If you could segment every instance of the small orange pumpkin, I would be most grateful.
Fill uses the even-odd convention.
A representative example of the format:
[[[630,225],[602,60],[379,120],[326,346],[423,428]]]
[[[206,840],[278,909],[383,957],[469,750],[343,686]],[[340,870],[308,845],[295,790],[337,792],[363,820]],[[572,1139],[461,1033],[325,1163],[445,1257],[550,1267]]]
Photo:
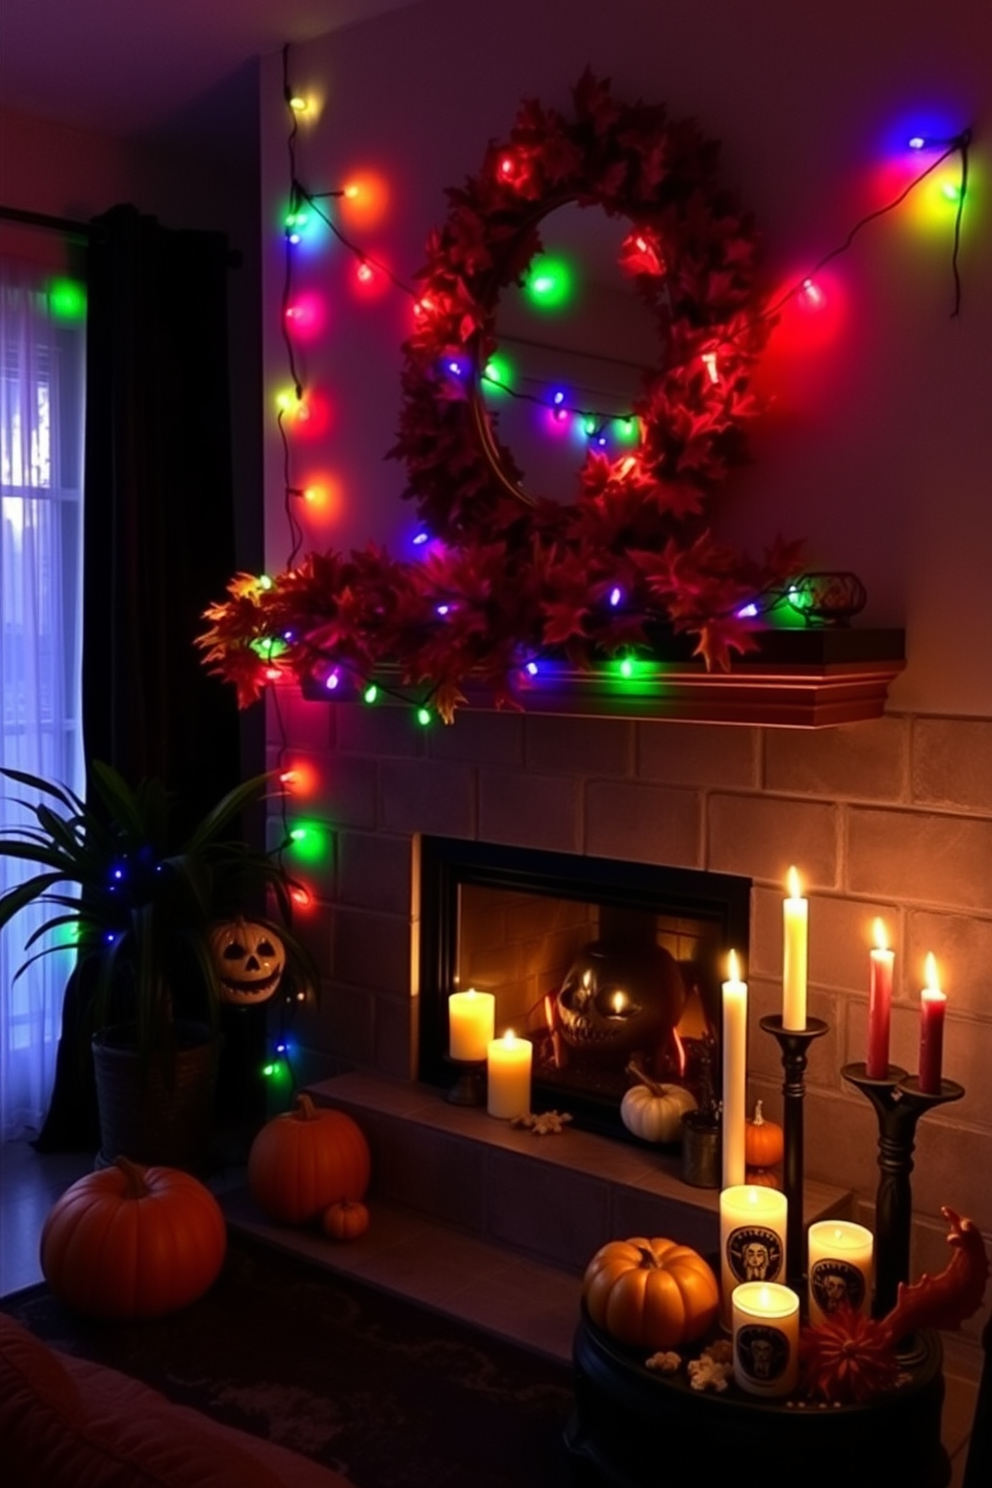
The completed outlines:
[[[757,1100],[753,1117],[747,1119],[745,1126],[745,1157],[748,1166],[757,1169],[767,1169],[781,1161],[784,1153],[784,1137],[783,1128],[776,1123],[763,1117],[762,1100]]]
[[[370,1178],[370,1155],[367,1141],[355,1121],[343,1111],[315,1106],[309,1094],[297,1095],[294,1109],[271,1119],[256,1135],[249,1152],[247,1181],[252,1199],[268,1217],[286,1224],[305,1224],[340,1199],[359,1200],[364,1197]]]
[[[143,1167],[121,1156],[114,1164],[81,1177],[57,1200],[45,1220],[40,1241],[41,1268],[52,1292],[66,1307],[87,1316],[109,1319],[150,1319],[184,1308],[207,1290],[220,1272],[226,1251],[227,1235],[223,1214],[213,1194],[190,1174],[168,1167]]]
[[[611,1241],[600,1248],[589,1263],[584,1274],[583,1289],[586,1305],[593,1322],[620,1342],[654,1351],[672,1349],[701,1337],[712,1325],[719,1310],[719,1287],[713,1271],[703,1257],[689,1247],[665,1238],[636,1237],[623,1241]]]
[[[330,1205],[324,1212],[322,1218],[322,1229],[329,1238],[340,1241],[351,1241],[365,1233],[369,1225],[369,1211],[364,1203],[343,1199]]]
[[[750,1169],[746,1171],[745,1184],[752,1186],[763,1186],[780,1190],[781,1185],[777,1175],[774,1171],[766,1169]]]

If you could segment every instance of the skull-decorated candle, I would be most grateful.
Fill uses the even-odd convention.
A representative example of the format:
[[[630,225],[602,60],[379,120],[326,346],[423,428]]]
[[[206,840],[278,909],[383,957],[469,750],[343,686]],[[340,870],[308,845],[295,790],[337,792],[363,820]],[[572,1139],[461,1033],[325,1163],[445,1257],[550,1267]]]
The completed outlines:
[[[856,1312],[869,1313],[872,1287],[873,1235],[866,1227],[844,1220],[825,1220],[810,1225],[808,1235],[808,1286],[809,1320],[812,1325],[819,1325],[846,1304]]]
[[[799,1298],[790,1288],[780,1284],[755,1281],[736,1286],[732,1298],[733,1371],[735,1382],[750,1394],[774,1397],[787,1396],[795,1390],[798,1376]]]
[[[731,1298],[735,1287],[744,1282],[781,1283],[786,1274],[787,1199],[781,1191],[757,1185],[738,1185],[723,1189],[720,1196],[721,1272],[721,1319],[723,1326],[729,1330],[732,1322]]]

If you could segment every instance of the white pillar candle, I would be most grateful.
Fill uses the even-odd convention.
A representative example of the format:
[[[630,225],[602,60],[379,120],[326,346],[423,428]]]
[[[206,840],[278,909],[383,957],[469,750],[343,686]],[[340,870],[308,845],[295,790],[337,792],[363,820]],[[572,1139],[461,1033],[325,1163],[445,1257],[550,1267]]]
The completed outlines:
[[[789,869],[789,895],[783,903],[783,1030],[805,1030],[806,1024],[808,933],[808,900],[801,896],[801,887],[797,871],[794,866]]]
[[[796,1389],[798,1374],[799,1298],[789,1287],[775,1283],[750,1282],[736,1286],[732,1299],[733,1369],[735,1382],[748,1393],[769,1397],[788,1396]]]
[[[845,1304],[857,1312],[869,1314],[872,1288],[873,1238],[871,1231],[860,1225],[845,1220],[826,1220],[811,1224],[808,1233],[808,1256],[809,1322],[817,1326]]]
[[[740,980],[736,952],[731,950],[729,958],[729,979],[722,984],[723,1015],[722,1028],[722,1184],[724,1188],[744,1183],[746,1172],[745,1142],[746,1120],[747,983]]]
[[[495,1017],[495,997],[492,993],[479,992],[471,988],[465,991],[451,994],[448,1000],[449,1030],[449,1051],[451,1059],[466,1062],[482,1061],[487,1058],[489,1044],[493,1038]]]
[[[724,1327],[729,1329],[732,1321],[731,1297],[735,1288],[745,1282],[781,1282],[786,1274],[787,1201],[784,1192],[761,1186],[740,1185],[724,1189],[720,1195],[721,1299],[721,1319]]]
[[[507,1119],[529,1112],[533,1046],[530,1040],[518,1038],[509,1029],[501,1038],[490,1042],[488,1048],[488,1077],[487,1110],[491,1116]]]

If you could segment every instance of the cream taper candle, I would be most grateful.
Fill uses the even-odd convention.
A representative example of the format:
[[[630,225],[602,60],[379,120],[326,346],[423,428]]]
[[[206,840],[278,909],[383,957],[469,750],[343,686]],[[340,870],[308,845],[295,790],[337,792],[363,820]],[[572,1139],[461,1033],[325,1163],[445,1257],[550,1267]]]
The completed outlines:
[[[729,979],[722,984],[722,1184],[724,1188],[743,1183],[746,1175],[745,1139],[746,1127],[747,983],[740,979],[736,951],[731,951],[729,957]]]
[[[782,1028],[791,1031],[803,1030],[806,1026],[808,931],[808,900],[801,896],[801,886],[796,868],[792,866],[789,871],[789,895],[783,902],[783,999]]]

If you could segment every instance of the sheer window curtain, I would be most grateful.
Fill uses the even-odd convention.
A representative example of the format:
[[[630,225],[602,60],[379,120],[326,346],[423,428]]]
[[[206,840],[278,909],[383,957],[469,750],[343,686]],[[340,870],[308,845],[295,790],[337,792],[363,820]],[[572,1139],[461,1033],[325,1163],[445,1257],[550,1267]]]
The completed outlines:
[[[0,259],[0,765],[28,771],[83,793],[85,778],[81,726],[83,438],[85,405],[85,330],[81,313],[54,288],[52,271],[22,260]],[[24,944],[43,917],[29,908],[0,934],[0,1136],[5,1140],[32,1134],[41,1128],[52,1089],[64,989],[72,964],[71,949],[39,959],[15,982],[15,974],[25,957]],[[27,824],[25,812],[15,804],[26,792],[0,778],[0,828]],[[31,875],[31,869],[0,858],[0,891]]]

